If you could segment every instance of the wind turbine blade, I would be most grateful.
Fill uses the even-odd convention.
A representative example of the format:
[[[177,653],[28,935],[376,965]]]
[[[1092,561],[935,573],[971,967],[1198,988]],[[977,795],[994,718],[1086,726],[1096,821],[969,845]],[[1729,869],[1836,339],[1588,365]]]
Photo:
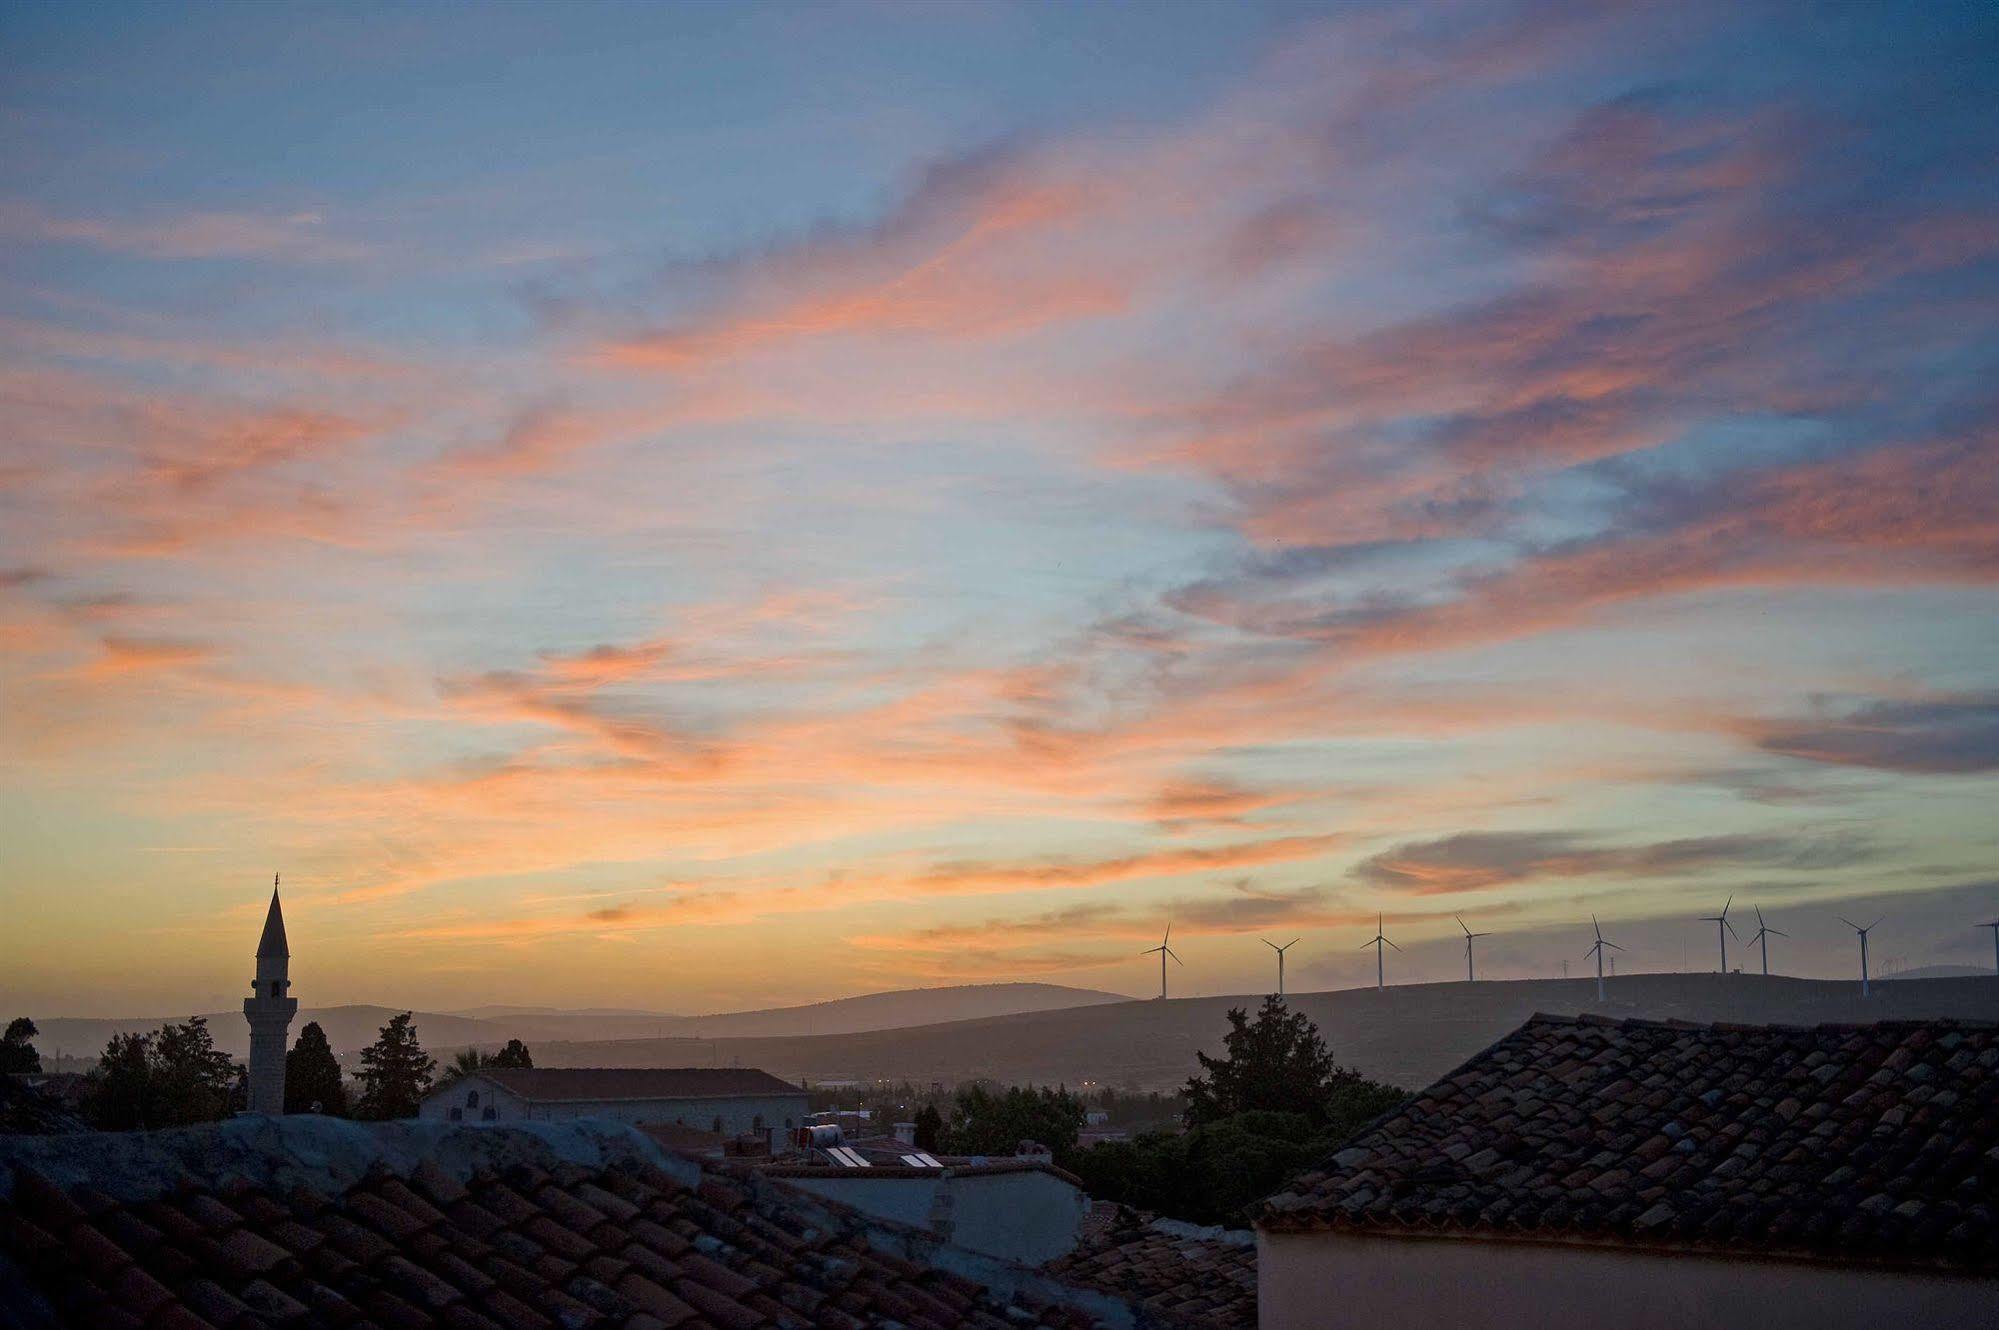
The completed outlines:
[[[1603,945],[1616,950],[1626,950],[1621,945],[1605,941]]]
[[[1886,918],[1884,916],[1880,916],[1868,926],[1868,930],[1870,931]]]
[[[1384,938],[1383,941],[1392,949],[1401,950],[1398,945]]]
[[[1730,934],[1740,940],[1741,936],[1732,923],[1725,919],[1721,922]]]
[[[1365,950],[1376,945],[1375,940],[1370,940],[1369,942],[1365,943],[1358,949]]]
[[[1261,939],[1260,937],[1259,941],[1276,951],[1281,951],[1282,949],[1277,947],[1276,944],[1270,942],[1266,939]]]
[[[1853,924],[1852,921],[1848,920],[1843,916],[1835,916],[1843,923],[1845,923],[1848,927],[1853,928],[1859,931],[1858,925]]]
[[[1184,965],[1184,962],[1174,953],[1169,949],[1166,950],[1166,955],[1170,956],[1175,962]]]
[[[1723,911],[1721,913],[1724,918],[1732,904],[1732,894],[1726,899]]]
[[[1285,944],[1286,949],[1297,944],[1303,938],[1295,938],[1289,943]]]
[[[1162,946],[1170,942],[1171,923],[1170,919],[1165,929],[1165,934],[1162,940]]]
[[[1471,932],[1465,924],[1461,916],[1454,915],[1454,917],[1467,937],[1472,936]]]

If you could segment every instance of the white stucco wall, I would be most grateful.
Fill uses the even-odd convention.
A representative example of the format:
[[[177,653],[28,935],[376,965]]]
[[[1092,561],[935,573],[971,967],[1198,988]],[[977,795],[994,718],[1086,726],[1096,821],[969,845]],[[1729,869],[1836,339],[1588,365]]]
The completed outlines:
[[[1363,1237],[1356,1235],[1260,1233],[1258,1239],[1259,1330],[1341,1330],[1376,1325],[1449,1326],[1455,1329],[1601,1324],[1623,1330],[1734,1330],[1863,1330],[1951,1330],[1999,1325],[1999,1280],[1893,1273],[1792,1263],[1461,1239]]]
[[[723,1134],[749,1133],[762,1128],[780,1131],[802,1120],[810,1103],[807,1095],[533,1103],[522,1100],[482,1077],[470,1076],[435,1091],[423,1101],[419,1115],[422,1120],[476,1123],[562,1122],[589,1119],[633,1124],[677,1124],[712,1131],[719,1117]],[[455,1108],[462,1116],[457,1120],[450,1116]],[[467,1102],[476,1093],[477,1104]]]
[[[1076,1245],[1078,1228],[1090,1201],[1078,1187],[1044,1171],[921,1177],[867,1177],[862,1170],[829,1171],[825,1177],[782,1177],[783,1183],[843,1203],[868,1214],[925,1230],[937,1231],[936,1219],[949,1216],[949,1241],[956,1246],[1028,1265],[1038,1265],[1068,1252]],[[949,1200],[940,1207],[940,1190]]]

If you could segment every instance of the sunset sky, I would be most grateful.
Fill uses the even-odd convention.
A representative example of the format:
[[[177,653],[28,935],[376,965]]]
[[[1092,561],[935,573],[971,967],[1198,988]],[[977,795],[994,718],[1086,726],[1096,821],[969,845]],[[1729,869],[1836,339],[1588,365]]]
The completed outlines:
[[[1260,992],[1286,939],[1294,988],[1373,982],[1362,942],[1386,915],[1394,978],[1460,977],[1462,912],[1492,977],[1582,973],[1592,911],[1640,970],[1713,968],[1715,907],[1763,907],[1785,972],[1847,976],[1858,962],[1838,914],[1883,914],[1876,964],[1991,964],[1999,843],[1999,10],[1927,0],[1906,5],[934,6],[7,5],[0,34],[0,1014],[171,1014],[240,1000],[273,871],[282,870],[300,999],[452,1007],[494,1000],[706,1012],[924,984],[1034,979],[1148,994],[1169,916],[1185,993]]]

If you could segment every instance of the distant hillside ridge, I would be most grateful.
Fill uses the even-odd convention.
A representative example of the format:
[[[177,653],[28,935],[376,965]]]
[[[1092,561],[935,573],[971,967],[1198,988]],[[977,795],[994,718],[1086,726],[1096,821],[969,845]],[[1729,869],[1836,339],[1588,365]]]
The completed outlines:
[[[1316,1021],[1337,1059],[1371,1077],[1414,1089],[1427,1084],[1539,1013],[1717,1022],[1809,1025],[1939,1017],[1999,1022],[1999,977],[1912,978],[1879,985],[1863,1000],[1857,981],[1704,973],[1627,975],[1610,980],[1606,1002],[1596,1002],[1594,979],[1457,982],[1291,994],[1291,1006]],[[1198,1070],[1195,1052],[1219,1053],[1229,1007],[1256,1007],[1261,994],[1167,1000],[1134,1000],[837,1035],[551,1043],[535,1047],[538,1065],[751,1065],[797,1081],[855,1077],[955,1084],[982,1077],[1002,1082],[1175,1089]]]
[[[466,1047],[494,1049],[517,1037],[536,1049],[556,1041],[615,1042],[667,1039],[689,1041],[728,1038],[839,1035],[958,1020],[1131,1001],[1124,995],[1048,984],[1022,982],[890,991],[803,1005],[693,1017],[614,1009],[575,1010],[495,1004],[450,1013],[415,1011],[414,1020],[419,1038],[429,1053],[446,1056]],[[95,1059],[115,1033],[150,1032],[185,1015],[123,1018],[35,1017],[40,1031],[36,1045],[52,1055],[59,1049],[65,1057]],[[374,1041],[386,1021],[408,1008],[371,1005],[302,1008],[289,1029],[293,1039],[308,1021],[320,1023],[337,1055],[347,1060]],[[206,1014],[217,1047],[234,1057],[247,1058],[249,1030],[240,1010]]]
[[[1134,1001],[1129,995],[1043,983],[996,983],[887,991],[791,1007],[724,1013],[687,1018],[690,1036],[707,1038],[834,1035]]]
[[[185,1015],[138,1018],[111,1018],[35,1017],[39,1031],[36,1047],[49,1055],[60,1049],[66,1058],[96,1058],[114,1034],[131,1032],[150,1033],[166,1023],[185,1020]],[[319,1022],[337,1056],[347,1057],[375,1041],[382,1026],[407,1008],[364,1005],[301,1008],[289,1031],[294,1040],[307,1022]],[[508,1024],[484,1022],[440,1013],[416,1011],[413,1018],[420,1039],[427,1049],[454,1048],[490,1042],[503,1043],[511,1034]],[[216,1047],[236,1058],[248,1057],[249,1028],[241,1010],[205,1014]]]

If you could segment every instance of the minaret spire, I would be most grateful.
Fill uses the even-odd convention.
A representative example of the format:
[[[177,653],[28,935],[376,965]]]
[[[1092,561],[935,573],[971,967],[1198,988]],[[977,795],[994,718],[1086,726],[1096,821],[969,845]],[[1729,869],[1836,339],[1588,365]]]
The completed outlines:
[[[264,936],[258,939],[255,950],[259,961],[268,956],[292,956],[292,949],[284,937],[284,906],[278,903],[278,874],[270,874],[270,910],[264,914]]]
[[[288,959],[289,951],[279,894],[279,876],[274,874],[272,895],[256,954],[256,970],[252,996],[244,1001],[244,1013],[252,1029],[249,1065],[249,1112],[277,1115],[284,1111],[285,1058],[288,1027],[297,1010],[297,1000],[289,995]]]

